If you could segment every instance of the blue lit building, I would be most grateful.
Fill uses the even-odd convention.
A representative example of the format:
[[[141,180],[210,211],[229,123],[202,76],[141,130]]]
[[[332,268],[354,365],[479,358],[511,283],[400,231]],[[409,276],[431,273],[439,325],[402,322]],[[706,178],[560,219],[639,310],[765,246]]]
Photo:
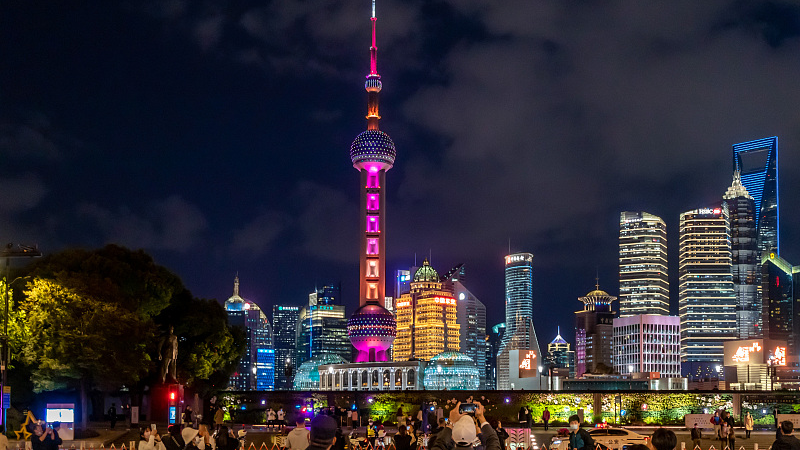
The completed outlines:
[[[778,156],[778,138],[774,136],[733,145],[733,160],[734,170],[740,172],[742,184],[753,198],[755,203],[756,217],[756,226],[758,231],[759,247],[762,253],[773,251],[779,254],[779,208],[777,160]]]
[[[233,295],[225,303],[225,307],[228,317],[228,322],[233,326],[241,327],[245,332],[246,340],[246,350],[239,362],[236,372],[230,377],[228,388],[232,390],[260,390],[259,386],[270,386],[274,390],[274,353],[273,354],[270,368],[266,361],[262,362],[261,370],[259,370],[259,350],[262,349],[274,352],[272,328],[269,321],[258,305],[251,301],[243,298],[239,295],[239,276],[235,278]]]
[[[800,350],[800,266],[793,266],[772,251],[771,253],[762,255],[761,263],[763,306],[763,338],[768,339],[788,342],[789,355],[795,356]]]
[[[275,350],[270,348],[258,348],[256,356],[256,389],[259,391],[271,391],[275,390]]]
[[[293,387],[292,378],[298,367],[296,356],[296,329],[299,317],[300,306],[273,305],[272,324],[274,328],[274,341],[276,370],[275,375],[275,384],[276,390],[291,390]]]

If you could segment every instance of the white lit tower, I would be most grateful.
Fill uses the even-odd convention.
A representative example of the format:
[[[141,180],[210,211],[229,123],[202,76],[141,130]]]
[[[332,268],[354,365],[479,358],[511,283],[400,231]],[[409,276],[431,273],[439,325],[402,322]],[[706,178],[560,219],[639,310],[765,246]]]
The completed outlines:
[[[367,130],[358,135],[351,146],[350,154],[353,165],[360,173],[361,186],[360,215],[361,219],[360,260],[360,284],[359,297],[361,306],[348,321],[348,337],[359,352],[355,362],[387,361],[386,351],[390,348],[396,334],[396,322],[392,313],[384,308],[386,271],[385,265],[386,221],[385,173],[393,166],[396,154],[394,143],[387,134],[379,130],[379,96],[382,86],[377,69],[376,25],[375,0],[372,0],[372,44],[370,48],[370,71],[366,78],[365,87],[368,94]]]

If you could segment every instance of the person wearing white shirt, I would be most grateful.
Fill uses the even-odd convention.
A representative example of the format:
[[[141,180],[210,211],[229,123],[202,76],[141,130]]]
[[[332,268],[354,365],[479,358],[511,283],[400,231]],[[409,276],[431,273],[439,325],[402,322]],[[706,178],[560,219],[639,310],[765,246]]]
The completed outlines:
[[[149,427],[143,427],[140,433],[140,441],[138,446],[138,450],[166,450],[166,448],[162,442],[161,443],[161,438],[157,431],[153,430]]]

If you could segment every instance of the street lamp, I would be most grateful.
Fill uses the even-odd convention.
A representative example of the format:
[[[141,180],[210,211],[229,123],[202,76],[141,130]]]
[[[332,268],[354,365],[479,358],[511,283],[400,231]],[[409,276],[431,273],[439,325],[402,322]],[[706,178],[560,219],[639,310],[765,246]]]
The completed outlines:
[[[5,282],[5,312],[2,341],[2,354],[0,357],[0,370],[2,370],[2,395],[0,395],[0,413],[2,413],[2,423],[5,428],[6,422],[6,410],[10,405],[6,405],[5,398],[7,379],[7,368],[9,361],[8,329],[9,313],[9,273],[10,259],[15,258],[22,258],[41,257],[42,253],[38,249],[37,245],[31,246],[19,245],[15,249],[13,244],[8,243],[0,254],[0,258],[4,258],[6,271]]]

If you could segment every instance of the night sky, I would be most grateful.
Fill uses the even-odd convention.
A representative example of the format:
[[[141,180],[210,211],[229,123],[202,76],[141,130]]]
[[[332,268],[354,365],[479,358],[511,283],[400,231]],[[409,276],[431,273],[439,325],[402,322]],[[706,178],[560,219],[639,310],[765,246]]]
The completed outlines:
[[[800,265],[800,105],[800,3],[752,1],[604,1],[378,0],[378,68],[382,78],[381,128],[395,140],[398,160],[388,175],[388,265],[391,270],[409,267],[429,254],[441,274],[459,262],[467,266],[467,285],[487,306],[490,326],[503,320],[503,257],[509,250],[534,253],[534,320],[541,343],[550,342],[559,324],[570,341],[578,297],[592,290],[598,273],[601,288],[617,295],[617,235],[620,210],[644,210],[663,217],[668,227],[673,312],[677,311],[678,213],[718,202],[732,180],[732,143],[778,135],[782,254],[789,262]],[[242,295],[269,310],[273,304],[301,304],[315,285],[341,282],[349,314],[358,300],[358,176],[349,159],[350,142],[366,127],[364,79],[369,69],[370,0],[262,1],[175,0],[58,2],[13,0],[0,3],[0,234],[6,242],[37,243],[46,254],[75,246],[94,248],[110,242],[145,250],[178,274],[197,297],[224,299],[231,295],[235,273],[240,273]]]

